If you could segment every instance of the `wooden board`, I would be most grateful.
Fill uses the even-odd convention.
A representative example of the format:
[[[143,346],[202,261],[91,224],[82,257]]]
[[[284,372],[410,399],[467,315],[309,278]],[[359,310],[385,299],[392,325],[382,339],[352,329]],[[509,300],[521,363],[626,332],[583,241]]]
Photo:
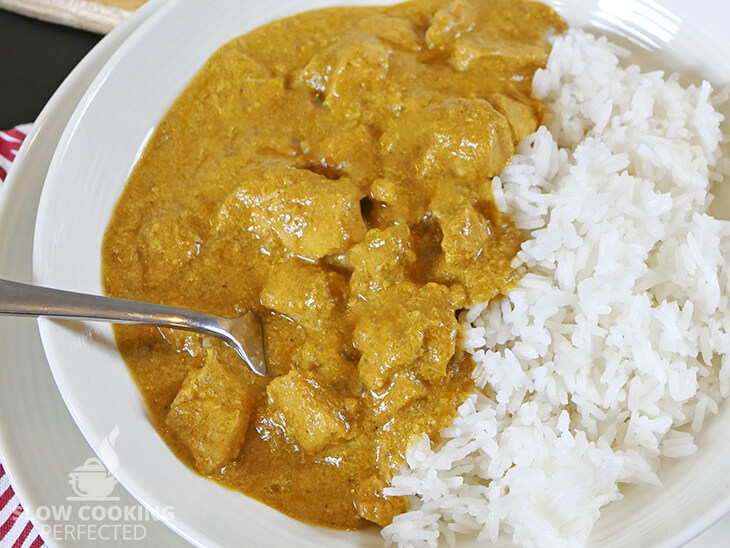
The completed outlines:
[[[5,9],[47,21],[74,27],[99,33],[107,33],[122,21],[135,9],[142,5],[145,0],[0,0],[0,8]]]

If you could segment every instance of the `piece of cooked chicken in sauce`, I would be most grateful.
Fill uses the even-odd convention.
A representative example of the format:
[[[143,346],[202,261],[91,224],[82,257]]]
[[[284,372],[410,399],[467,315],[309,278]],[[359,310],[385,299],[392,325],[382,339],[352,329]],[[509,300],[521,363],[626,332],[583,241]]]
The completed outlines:
[[[523,0],[417,0],[391,7],[337,8],[304,13],[266,25],[221,47],[208,61],[160,122],[120,199],[103,243],[104,290],[111,296],[179,305],[232,317],[252,308],[263,315],[271,373],[265,378],[254,376],[224,344],[188,332],[116,326],[117,342],[162,437],[179,458],[197,471],[303,521],[339,528],[361,528],[371,521],[383,526],[409,507],[406,498],[385,496],[382,491],[402,463],[410,441],[426,432],[435,443],[472,387],[472,365],[459,348],[458,310],[504,293],[518,276],[511,266],[522,236],[494,206],[490,180],[507,165],[518,143],[542,123],[542,107],[531,95],[531,75],[547,61],[546,32],[563,30],[564,22],[547,6]]]

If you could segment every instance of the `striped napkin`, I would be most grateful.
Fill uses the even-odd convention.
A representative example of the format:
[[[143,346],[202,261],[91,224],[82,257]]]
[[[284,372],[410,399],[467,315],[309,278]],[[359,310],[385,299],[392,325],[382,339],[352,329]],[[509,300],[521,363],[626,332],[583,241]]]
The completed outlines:
[[[0,548],[37,548],[45,544],[28,518],[16,496],[8,477],[3,468],[0,454]],[[5,131],[0,131],[0,182],[4,181],[12,163],[26,135],[30,130],[31,125],[27,124]]]
[[[32,124],[24,124],[7,131],[0,131],[0,182],[4,181],[11,164],[26,135],[30,130]]]

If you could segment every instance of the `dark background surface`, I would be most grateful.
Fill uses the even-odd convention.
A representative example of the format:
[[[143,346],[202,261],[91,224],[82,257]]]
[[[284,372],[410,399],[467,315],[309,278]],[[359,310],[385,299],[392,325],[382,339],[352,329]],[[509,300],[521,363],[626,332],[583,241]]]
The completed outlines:
[[[22,123],[33,122],[52,95],[75,66],[103,36],[35,20],[0,9],[0,130],[5,130]]]

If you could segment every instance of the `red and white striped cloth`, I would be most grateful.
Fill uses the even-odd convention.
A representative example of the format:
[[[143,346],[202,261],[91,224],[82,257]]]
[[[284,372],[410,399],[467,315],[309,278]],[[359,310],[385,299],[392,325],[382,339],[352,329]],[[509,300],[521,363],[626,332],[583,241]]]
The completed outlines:
[[[25,124],[6,131],[0,131],[0,182],[4,181],[11,164],[15,158],[15,156],[31,126],[30,124]]]
[[[0,461],[0,548],[37,548],[43,545],[43,541],[27,516],[18,500]],[[0,131],[0,182],[4,181],[18,150],[31,126],[29,124],[16,127],[7,131]]]

